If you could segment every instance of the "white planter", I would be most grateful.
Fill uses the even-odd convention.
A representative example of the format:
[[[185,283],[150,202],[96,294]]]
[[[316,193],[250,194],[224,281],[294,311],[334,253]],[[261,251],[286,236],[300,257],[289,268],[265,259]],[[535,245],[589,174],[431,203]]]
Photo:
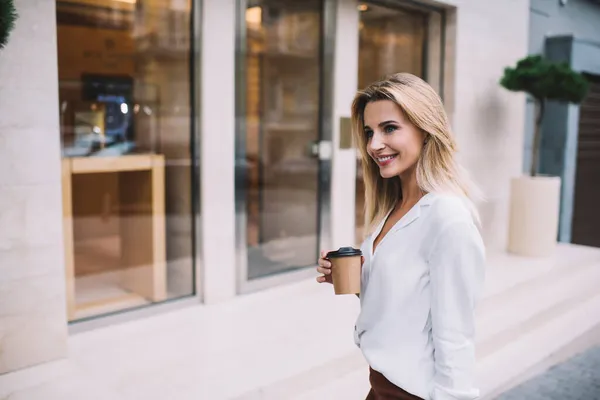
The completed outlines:
[[[559,177],[548,177],[538,176],[534,177],[522,176],[511,181],[508,251],[520,255],[538,257],[550,256],[556,247],[558,232],[560,205],[560,193],[561,181]]]

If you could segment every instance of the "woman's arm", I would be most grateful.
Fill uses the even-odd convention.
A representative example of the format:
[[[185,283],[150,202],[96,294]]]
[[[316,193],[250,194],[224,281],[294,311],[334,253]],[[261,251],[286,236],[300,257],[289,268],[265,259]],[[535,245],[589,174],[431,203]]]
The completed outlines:
[[[478,230],[472,222],[452,222],[442,230],[434,241],[434,245],[429,260],[432,298],[431,303],[432,330],[435,364],[435,376],[433,384],[433,400],[443,400],[473,399],[478,398],[479,392],[474,382],[475,370],[475,333],[474,308],[483,286],[485,270],[485,249]]]

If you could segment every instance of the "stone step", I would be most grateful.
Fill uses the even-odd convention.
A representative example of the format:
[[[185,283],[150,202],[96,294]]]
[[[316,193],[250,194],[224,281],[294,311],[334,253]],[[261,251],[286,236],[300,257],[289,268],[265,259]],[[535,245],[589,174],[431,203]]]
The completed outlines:
[[[493,399],[498,394],[511,388],[519,382],[519,376],[527,373],[538,365],[543,363],[546,369],[559,361],[558,359],[547,362],[553,355],[570,346],[572,342],[589,332],[597,332],[600,325],[600,316],[597,312],[600,307],[600,294],[573,306],[564,312],[556,314],[554,318],[546,319],[544,324],[536,326],[531,330],[524,332],[518,337],[479,360],[478,365],[479,382],[483,400]],[[281,399],[306,400],[318,400],[326,398],[333,400],[363,400],[369,388],[367,367],[364,363],[354,370],[349,372],[340,365],[329,365],[329,369],[341,371],[343,375],[333,380],[326,374],[319,374],[311,379],[305,377],[305,381],[320,382],[322,384],[313,383],[313,388],[300,394],[280,388]],[[561,354],[560,360],[568,359],[569,354]],[[580,345],[578,350],[572,349],[570,353],[574,354],[583,349]]]
[[[590,264],[574,266],[565,261],[551,264],[540,264],[528,271],[526,280],[522,277],[507,277],[500,283],[504,285],[505,292],[493,291],[487,292],[477,313],[478,323],[478,352],[482,377],[482,394],[496,392],[513,380],[515,376],[531,368],[576,338],[578,334],[583,334],[594,326],[595,320],[588,320],[589,326],[570,335],[547,338],[547,326],[560,325],[564,318],[568,321],[580,312],[597,293],[600,281],[600,263],[597,263],[597,252],[593,252],[591,257],[579,257],[578,262]],[[309,391],[292,397],[293,391],[287,391],[289,397],[281,397],[285,392],[285,384],[279,387],[280,398],[306,400],[323,398],[334,399],[363,399],[368,387],[367,364],[362,360],[358,360],[361,355],[357,354],[344,360],[344,365],[328,364],[326,373],[319,368],[313,375],[309,372],[304,374],[304,382],[320,381],[324,383]],[[520,340],[530,340],[535,337],[542,344],[551,339],[554,345],[533,354],[527,362],[516,364],[513,360],[511,373],[505,375],[493,367],[488,371],[490,360],[501,359],[504,351],[510,352],[513,346],[519,346]],[[347,365],[358,365],[360,369],[348,371]],[[500,282],[495,281],[496,289]]]
[[[222,398],[240,400],[267,399],[310,398],[312,392],[315,399],[335,398],[334,393],[349,383],[350,391],[340,391],[342,399],[363,399],[368,389],[368,367],[352,340],[352,327],[359,310],[357,299],[344,296],[332,296],[329,286],[314,285],[313,281],[250,296],[237,304],[236,317],[232,319],[232,326],[255,326],[257,330],[244,328],[244,337],[238,337],[232,342],[252,347],[237,356],[241,370],[229,367],[227,372],[238,376],[247,363],[245,355],[254,358],[255,368],[243,374],[244,378],[236,383],[237,389],[225,391],[230,395]],[[592,283],[590,276],[600,270],[592,267],[593,262],[600,265],[600,251],[578,246],[559,246],[556,256],[546,259],[533,259],[503,254],[490,254],[484,295],[478,313],[478,341],[483,355],[490,354],[523,333],[518,327],[527,326],[524,322],[531,320],[542,323],[554,315],[556,306],[563,309],[571,306],[575,293],[582,294],[581,287]],[[543,315],[539,321],[534,318],[538,314]],[[332,394],[323,397],[322,390]]]
[[[594,347],[600,346],[600,323],[592,329],[587,331],[578,337],[573,341],[567,345],[555,351],[549,352],[543,360],[518,375],[515,379],[506,382],[496,390],[492,391],[485,396],[488,399],[495,399],[505,392],[545,372],[552,367],[567,361],[573,357],[585,352]],[[569,380],[569,377],[564,378]]]
[[[594,330],[600,323],[600,293],[577,304],[572,304],[570,308],[557,313],[551,318],[545,320],[543,324],[531,326],[529,330],[525,329],[520,335],[481,359],[478,364],[478,373],[480,385],[483,394],[482,399],[492,399],[494,394],[509,389],[512,382],[538,364],[543,363],[553,354],[568,346],[587,332]]]
[[[571,271],[576,268],[593,264],[600,264],[600,249],[590,247],[568,244],[558,244],[555,255],[545,258],[538,258],[522,257],[504,253],[492,253],[487,256],[488,264],[486,271],[486,279],[484,295],[485,299],[507,292],[514,288],[551,274],[559,273],[559,271]]]
[[[514,286],[502,293],[484,299],[476,312],[477,323],[478,353],[483,356],[498,347],[525,328],[525,324],[530,324],[534,321],[536,316],[543,318],[551,317],[562,309],[592,296],[600,285],[600,263],[596,263],[572,268],[555,269],[542,276]]]

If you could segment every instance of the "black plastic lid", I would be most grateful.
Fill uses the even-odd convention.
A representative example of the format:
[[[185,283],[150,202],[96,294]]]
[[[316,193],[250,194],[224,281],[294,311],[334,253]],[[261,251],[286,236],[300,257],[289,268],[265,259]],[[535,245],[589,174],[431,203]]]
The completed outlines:
[[[326,258],[348,257],[355,256],[360,256],[363,254],[362,253],[360,249],[356,249],[352,247],[342,247],[336,251],[331,251],[327,253]]]

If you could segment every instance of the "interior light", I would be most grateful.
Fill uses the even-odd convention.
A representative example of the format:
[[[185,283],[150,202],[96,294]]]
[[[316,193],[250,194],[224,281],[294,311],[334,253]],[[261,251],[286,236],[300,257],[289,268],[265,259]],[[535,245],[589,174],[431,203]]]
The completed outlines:
[[[365,4],[361,4],[358,6],[358,10],[362,12],[363,12],[368,10],[368,6]]]
[[[246,10],[246,22],[249,24],[256,25],[260,25],[262,22],[262,8],[258,6],[254,6],[256,7],[251,7]]]

